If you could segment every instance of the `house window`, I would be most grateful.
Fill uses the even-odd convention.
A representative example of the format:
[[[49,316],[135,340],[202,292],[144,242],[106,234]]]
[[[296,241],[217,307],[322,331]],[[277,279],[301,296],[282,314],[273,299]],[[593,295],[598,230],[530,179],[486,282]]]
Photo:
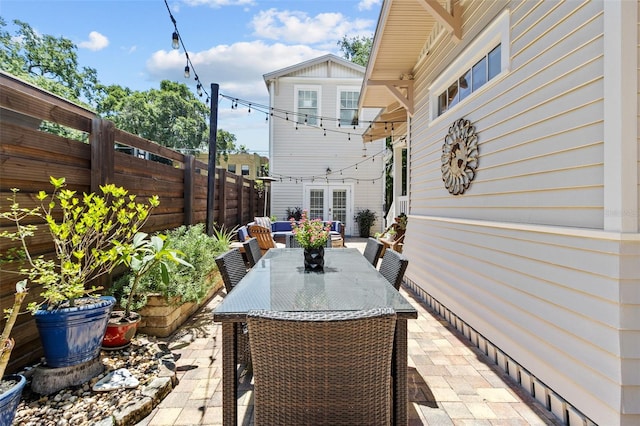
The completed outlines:
[[[435,119],[453,108],[492,81],[505,74],[509,68],[510,54],[509,50],[510,42],[510,28],[509,11],[504,11],[471,43],[464,50],[434,82],[429,89],[431,96],[431,118]]]
[[[296,86],[295,90],[296,104],[295,102],[296,114],[296,118],[295,123],[302,125],[306,124],[315,126],[319,124],[321,114],[320,105],[320,88],[312,86]]]
[[[241,175],[244,176],[248,176],[249,174],[249,165],[244,164],[242,165],[241,166]]]
[[[228,164],[227,168],[228,172],[236,174],[236,164]]]
[[[440,94],[438,104],[438,116],[442,114],[457,104],[465,98],[472,92],[477,90],[481,87],[488,81],[497,76],[501,70],[501,45],[499,44],[469,69],[464,71],[460,77],[456,78],[446,90]]]
[[[338,126],[358,126],[358,107],[359,91],[354,89],[338,88],[339,93],[338,94],[339,101],[338,110],[338,118],[339,116]]]

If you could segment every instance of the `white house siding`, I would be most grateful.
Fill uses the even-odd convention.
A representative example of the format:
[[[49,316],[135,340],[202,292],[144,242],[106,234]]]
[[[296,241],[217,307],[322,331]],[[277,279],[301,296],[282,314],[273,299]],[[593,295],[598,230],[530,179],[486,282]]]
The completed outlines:
[[[295,116],[290,115],[288,120],[271,120],[270,165],[271,176],[283,179],[272,183],[271,212],[280,219],[284,218],[287,208],[303,207],[303,184],[324,184],[343,185],[352,187],[352,204],[348,216],[347,235],[358,233],[352,217],[359,209],[370,209],[377,212],[379,225],[371,229],[373,233],[382,229],[384,183],[383,178],[383,158],[384,140],[366,144],[366,153],[368,157],[379,154],[375,159],[364,160],[361,134],[366,127],[355,129],[349,138],[346,127],[338,128],[336,121],[323,121],[323,127],[327,129],[326,137],[323,130],[300,125],[295,130]],[[363,74],[334,62],[325,62],[293,71],[277,79],[277,88],[272,89],[272,106],[280,110],[295,111],[295,88],[299,85],[320,87],[321,94],[320,116],[333,118],[337,116],[338,87],[351,86],[356,90],[360,90]],[[372,120],[376,114],[366,110],[360,118],[364,120]],[[328,167],[333,171],[330,175],[325,174]],[[331,130],[346,132],[341,134]]]
[[[636,233],[605,232],[605,190],[620,190],[605,187],[604,74],[604,4],[600,1],[526,1],[518,2],[464,2],[464,39],[460,46],[441,36],[414,71],[416,100],[410,144],[410,215],[404,251],[410,260],[406,279],[436,299],[579,411],[600,425],[640,424],[640,236]],[[431,123],[428,87],[473,37],[504,9],[510,10],[510,72],[489,84]],[[459,117],[472,121],[478,135],[480,158],[476,177],[463,196],[451,196],[443,185],[440,171],[442,144],[449,126]],[[561,418],[572,416],[562,408],[556,410]]]

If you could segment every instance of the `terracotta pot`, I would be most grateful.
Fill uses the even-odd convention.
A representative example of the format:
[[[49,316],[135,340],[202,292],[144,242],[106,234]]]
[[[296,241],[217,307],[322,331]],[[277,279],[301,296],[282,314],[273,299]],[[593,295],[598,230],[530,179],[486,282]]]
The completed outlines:
[[[134,312],[130,313],[129,317],[125,317],[124,311],[113,311],[110,316],[102,343],[102,347],[105,349],[117,349],[128,346],[135,335],[141,318],[139,314]]]

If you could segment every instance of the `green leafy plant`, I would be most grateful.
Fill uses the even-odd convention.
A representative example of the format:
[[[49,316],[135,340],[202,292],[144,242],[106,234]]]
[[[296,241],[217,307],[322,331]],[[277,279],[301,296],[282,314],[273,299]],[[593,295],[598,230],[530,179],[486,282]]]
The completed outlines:
[[[300,220],[296,222],[294,219],[290,219],[293,234],[302,248],[319,248],[325,246],[330,235],[331,226],[331,222],[324,222],[319,219],[308,219],[306,210],[304,210]]]
[[[360,237],[368,237],[370,233],[370,229],[376,221],[377,217],[376,213],[369,209],[359,210],[355,215],[354,218],[358,224],[359,228],[359,233]]]
[[[180,303],[191,302],[200,302],[212,286],[211,273],[216,270],[215,257],[229,248],[233,233],[222,228],[214,230],[214,236],[208,236],[204,230],[204,223],[190,226],[183,226],[166,232],[166,246],[179,253],[182,259],[193,266],[189,267],[181,263],[177,264],[172,262],[167,264],[169,281],[164,281],[162,268],[156,265],[140,278],[131,301],[131,309],[137,310],[146,305],[148,294],[160,294],[169,301],[175,301]],[[120,301],[121,306],[127,303],[127,297],[130,291],[132,271],[116,280],[112,286],[111,291]]]
[[[141,232],[135,234],[131,245],[123,246],[123,263],[130,268],[131,272],[129,276],[129,291],[126,298],[124,318],[128,318],[130,314],[133,301],[141,279],[154,268],[158,268],[160,278],[165,285],[170,285],[170,269],[172,264],[179,264],[189,268],[194,268],[191,264],[182,259],[182,252],[171,248],[165,235],[155,235],[148,238],[148,234]]]
[[[40,190],[36,197],[40,205],[32,209],[20,207],[16,197],[19,190],[14,188],[10,209],[0,214],[0,218],[14,223],[15,231],[2,231],[0,237],[19,242],[19,258],[14,255],[9,261],[22,261],[23,266],[18,273],[26,275],[31,282],[42,285],[41,295],[44,300],[40,303],[33,302],[28,305],[28,310],[35,313],[44,303],[48,310],[75,304],[76,300],[88,295],[94,295],[100,288],[86,286],[91,280],[110,272],[123,261],[122,253],[126,247],[132,243],[134,236],[147,221],[151,210],[160,204],[157,196],[149,197],[148,204],[136,202],[136,195],[130,195],[126,189],[111,184],[100,186],[102,194],[92,193],[77,195],[76,191],[65,189],[65,178],[50,177],[54,189],[52,195]],[[28,240],[36,234],[37,226],[23,222],[39,218],[45,221],[55,247],[55,259],[46,259],[42,256],[34,256],[29,252]]]

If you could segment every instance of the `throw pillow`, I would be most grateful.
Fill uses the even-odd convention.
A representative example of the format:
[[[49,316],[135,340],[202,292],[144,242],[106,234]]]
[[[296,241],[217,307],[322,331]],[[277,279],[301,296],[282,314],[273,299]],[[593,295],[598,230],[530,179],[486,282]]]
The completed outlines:
[[[269,217],[255,217],[254,220],[255,224],[261,226],[265,227],[270,230],[271,230],[271,221]]]

